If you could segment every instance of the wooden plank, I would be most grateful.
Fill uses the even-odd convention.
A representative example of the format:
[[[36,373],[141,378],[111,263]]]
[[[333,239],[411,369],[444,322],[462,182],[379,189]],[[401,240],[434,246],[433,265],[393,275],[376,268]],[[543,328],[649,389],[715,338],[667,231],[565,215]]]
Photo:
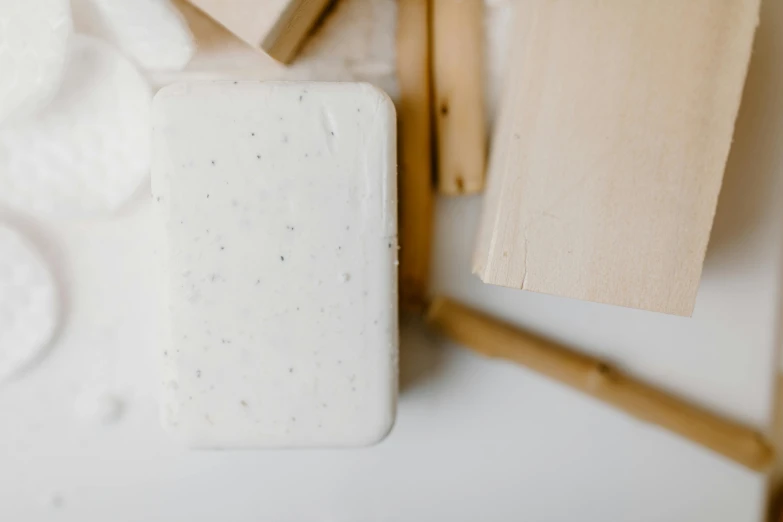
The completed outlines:
[[[398,104],[399,124],[399,241],[400,245],[399,270],[401,305],[405,308],[417,308],[427,296],[433,219],[433,190],[432,186],[430,60],[429,54],[430,0],[398,0],[397,40],[397,71],[400,95]]]
[[[483,189],[486,158],[486,131],[484,95],[484,0],[433,0],[433,61],[434,103],[437,138],[438,192],[450,195],[466,194],[479,192]]]
[[[427,322],[451,339],[484,355],[513,361],[571,387],[590,395],[639,419],[665,428],[753,470],[764,471],[774,462],[774,450],[771,444],[759,433],[745,426],[717,416],[707,411],[620,373],[601,361],[572,351],[555,343],[532,335],[443,297],[435,297],[427,312]]]
[[[759,0],[587,0],[579,1],[528,0],[520,4],[513,34],[512,55],[490,162],[488,185],[473,268],[483,282],[575,298],[682,315],[692,312],[759,15]]]
[[[289,63],[294,57],[305,37],[327,5],[330,0],[188,0],[193,4],[238,37],[253,47],[258,48],[282,63]]]

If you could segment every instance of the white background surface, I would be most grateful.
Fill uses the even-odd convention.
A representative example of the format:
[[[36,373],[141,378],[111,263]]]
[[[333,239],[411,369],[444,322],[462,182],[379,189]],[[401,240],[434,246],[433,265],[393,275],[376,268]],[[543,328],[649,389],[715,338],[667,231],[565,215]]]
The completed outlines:
[[[161,239],[151,201],[144,193],[121,216],[109,222],[41,223],[18,216],[7,216],[30,233],[56,268],[66,296],[67,316],[58,342],[39,366],[0,389],[0,501],[0,521],[244,521],[271,520],[340,521],[607,520],[736,522],[760,520],[766,492],[764,478],[654,427],[640,423],[519,367],[480,358],[413,327],[403,331],[402,388],[397,425],[389,438],[377,447],[350,451],[190,452],[169,441],[158,425],[156,397],[159,268],[156,255]],[[608,359],[625,370],[719,412],[763,429],[769,422],[779,332],[778,307],[781,285],[783,138],[783,76],[783,3],[767,0],[693,320],[483,286],[469,272],[469,260],[478,208],[478,199],[439,200],[434,288]],[[109,395],[125,406],[118,421],[104,425],[92,413],[96,400]],[[373,0],[378,23],[389,24],[387,1]],[[339,7],[331,16],[340,20],[348,8]],[[334,32],[331,19],[321,30]]]

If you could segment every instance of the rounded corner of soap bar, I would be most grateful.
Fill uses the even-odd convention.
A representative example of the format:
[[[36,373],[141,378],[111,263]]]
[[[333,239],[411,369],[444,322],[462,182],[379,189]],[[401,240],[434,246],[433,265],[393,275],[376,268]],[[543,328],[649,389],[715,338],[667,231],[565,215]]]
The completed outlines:
[[[180,96],[189,92],[191,84],[186,82],[176,82],[163,87],[158,90],[153,97],[153,106],[159,104],[163,100],[173,97]]]
[[[368,82],[358,82],[357,85],[362,89],[375,95],[379,99],[378,104],[386,107],[392,114],[396,116],[396,110],[395,105],[390,95],[385,90],[375,85]]]
[[[394,412],[390,412],[388,415],[382,418],[377,422],[372,424],[368,424],[364,430],[357,433],[351,445],[355,447],[370,447],[381,443],[389,436],[396,422],[396,416]]]

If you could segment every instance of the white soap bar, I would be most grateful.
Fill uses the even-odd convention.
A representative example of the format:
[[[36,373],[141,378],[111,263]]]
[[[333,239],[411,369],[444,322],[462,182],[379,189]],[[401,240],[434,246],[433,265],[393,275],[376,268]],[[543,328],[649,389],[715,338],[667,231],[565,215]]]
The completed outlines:
[[[172,85],[161,90],[154,100],[153,193],[164,211],[168,241],[170,331],[162,349],[163,370],[162,421],[168,430],[191,447],[329,447],[363,445],[379,441],[389,432],[395,415],[398,358],[395,111],[386,94],[368,84],[215,82]]]

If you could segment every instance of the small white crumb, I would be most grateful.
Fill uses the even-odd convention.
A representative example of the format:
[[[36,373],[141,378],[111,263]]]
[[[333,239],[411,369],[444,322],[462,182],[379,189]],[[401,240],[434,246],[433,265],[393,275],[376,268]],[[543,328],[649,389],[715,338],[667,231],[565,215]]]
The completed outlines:
[[[343,273],[342,275],[341,273],[340,280],[344,283],[350,281],[351,277],[352,276],[348,273]]]
[[[47,501],[48,505],[53,508],[58,509],[64,506],[64,497],[59,493],[55,492],[50,495]]]
[[[122,398],[112,393],[106,392],[102,392],[97,394],[91,393],[85,394],[78,399],[76,406],[77,411],[81,417],[89,421],[104,425],[114,424],[120,420],[124,413],[126,406]]]

